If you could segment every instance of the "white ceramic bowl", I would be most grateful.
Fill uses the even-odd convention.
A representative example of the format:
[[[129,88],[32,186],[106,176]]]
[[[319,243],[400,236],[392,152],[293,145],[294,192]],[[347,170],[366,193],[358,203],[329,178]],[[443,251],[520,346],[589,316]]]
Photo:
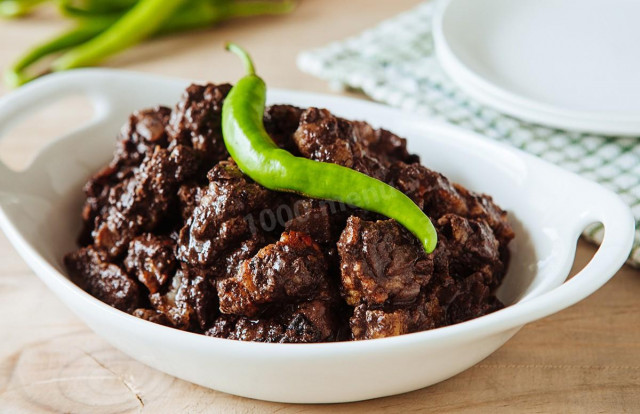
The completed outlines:
[[[150,323],[114,309],[87,294],[67,279],[61,258],[72,249],[80,227],[81,187],[89,176],[110,160],[116,133],[133,110],[158,104],[174,105],[188,81],[106,70],[82,70],[48,76],[24,87],[0,100],[0,130],[39,107],[70,94],[85,93],[95,105],[95,118],[44,149],[26,171],[17,173],[0,164],[0,225],[25,261],[61,300],[102,337],[137,360],[182,379],[233,394],[265,400],[304,403],[345,402],[379,397],[415,390],[443,380],[465,370],[495,351],[525,324],[551,314],[580,301],[604,284],[623,264],[632,246],[633,220],[629,209],[616,195],[595,184],[528,155],[457,128],[433,122],[377,104],[344,98],[297,92],[270,90],[269,102],[325,107],[346,118],[365,120],[409,138],[409,148],[420,155],[424,164],[473,189],[493,195],[498,204],[508,210],[517,236],[511,245],[512,263],[497,296],[509,306],[492,314],[453,326],[391,338],[354,342],[318,344],[272,344],[239,342],[198,335]],[[604,242],[591,262],[576,276],[565,282],[573,261],[577,239],[586,224],[601,222],[605,228]]]

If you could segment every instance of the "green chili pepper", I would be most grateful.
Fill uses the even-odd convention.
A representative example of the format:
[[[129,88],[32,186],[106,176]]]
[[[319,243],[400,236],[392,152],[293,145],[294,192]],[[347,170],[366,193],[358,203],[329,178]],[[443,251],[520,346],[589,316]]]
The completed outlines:
[[[241,1],[221,0],[191,0],[186,3],[157,30],[156,34],[163,34],[186,30],[212,26],[220,21],[232,18],[245,17],[260,15],[271,15],[288,13],[294,9],[295,3],[291,0],[278,1],[268,0],[245,0]],[[115,18],[123,15],[122,9],[115,9],[110,12],[102,11],[103,8],[92,9],[88,6],[93,3],[85,4],[85,8],[77,8],[72,1],[66,0],[60,4],[61,11],[68,16],[87,21],[97,17],[104,18],[108,17]],[[123,6],[126,1],[136,3],[132,0],[121,0]]]
[[[290,12],[294,9],[295,3],[289,0],[282,1],[262,0],[245,0],[236,2],[228,1],[217,1],[205,0],[203,1],[196,1],[178,11],[175,16],[170,19],[158,30],[157,34],[161,35],[169,33],[191,29],[209,27],[221,21],[233,18],[247,17],[261,15],[270,15],[282,14]]]
[[[295,2],[287,0],[283,1],[261,0],[245,0],[238,2],[202,0],[192,0],[180,9],[160,26],[152,36],[160,36],[176,32],[212,26],[227,19],[265,15],[273,15],[289,13],[294,9]],[[80,18],[81,25],[86,26],[93,25],[97,35],[116,21],[119,16],[107,15],[103,17]]]
[[[120,14],[134,6],[139,0],[59,0],[58,3],[59,8],[63,14],[73,17],[89,17],[98,15],[103,16],[110,14]]]
[[[5,82],[12,87],[16,87],[28,82],[44,73],[39,73],[31,74],[27,72],[27,68],[34,63],[47,56],[53,53],[59,52],[87,41],[94,37],[109,27],[115,21],[112,19],[91,19],[91,22],[82,22],[77,27],[65,32],[51,40],[30,50],[5,71]]]
[[[253,63],[247,52],[233,43],[228,43],[226,48],[240,57],[248,74],[237,82],[224,101],[222,113],[222,126],[224,142],[228,151],[241,170],[259,184],[271,190],[291,192],[314,198],[343,202],[393,218],[405,227],[418,238],[427,252],[431,253],[435,248],[437,241],[436,231],[430,220],[420,208],[402,192],[378,180],[356,171],[336,164],[326,163],[295,156],[277,146],[267,133],[263,124],[263,118],[266,96],[266,86],[263,80],[256,75]]]
[[[76,27],[30,50],[5,71],[5,82],[12,87],[16,87],[28,82],[39,76],[52,71],[65,69],[66,67],[61,64],[37,73],[29,72],[29,66],[51,54],[63,51],[90,41],[108,29],[127,13],[99,13],[103,8],[91,9],[90,6],[99,6],[104,1],[92,0],[85,0],[76,2],[62,1],[60,7],[70,7],[77,3],[83,5],[87,14],[83,14]],[[164,22],[151,36],[160,36],[180,31],[208,27],[212,26],[221,21],[233,18],[259,15],[288,13],[293,10],[295,3],[289,0],[280,1],[262,0],[246,0],[239,2],[235,2],[227,0],[191,0],[186,3]],[[119,0],[114,7],[118,4],[123,7],[127,4],[134,4],[136,0]],[[70,55],[78,55],[78,50],[71,50]]]
[[[187,0],[140,0],[136,5],[110,27],[99,35],[78,47],[70,51],[51,64],[54,71],[64,70],[78,67],[94,65],[111,55],[129,47],[154,33]]]
[[[31,12],[35,8],[48,0],[4,0],[0,2],[0,17],[11,18],[21,17]]]

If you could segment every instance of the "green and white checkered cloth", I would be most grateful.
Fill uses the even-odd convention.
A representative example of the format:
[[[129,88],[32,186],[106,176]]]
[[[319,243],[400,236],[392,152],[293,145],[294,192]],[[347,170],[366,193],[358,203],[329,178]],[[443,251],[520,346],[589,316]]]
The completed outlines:
[[[640,138],[622,138],[598,136],[554,129],[521,121],[482,105],[465,95],[443,72],[435,56],[432,42],[431,23],[434,6],[433,2],[427,2],[356,36],[320,49],[301,53],[297,63],[302,70],[324,79],[339,87],[360,90],[375,100],[464,127],[496,140],[505,142],[599,183],[618,193],[631,207],[636,220],[636,232],[634,246],[628,263],[640,269]],[[596,243],[602,242],[603,230],[602,225],[594,225],[584,231],[584,238]]]

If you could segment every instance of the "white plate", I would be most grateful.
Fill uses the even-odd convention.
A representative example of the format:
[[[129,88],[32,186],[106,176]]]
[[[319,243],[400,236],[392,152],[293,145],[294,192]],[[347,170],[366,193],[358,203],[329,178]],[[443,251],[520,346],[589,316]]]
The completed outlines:
[[[500,111],[525,120],[559,128],[611,135],[640,136],[640,1],[630,0],[441,0],[434,15],[433,32],[437,55],[442,67],[461,89],[475,99]]]
[[[122,72],[94,69],[50,75],[18,90],[0,100],[0,129],[65,95],[83,93],[90,97],[97,111],[94,119],[45,148],[26,171],[17,173],[0,164],[0,225],[23,258],[58,297],[97,333],[132,357],[171,375],[211,388],[243,396],[267,400],[303,403],[343,402],[373,398],[414,390],[442,381],[472,366],[496,350],[525,324],[568,307],[594,292],[623,265],[632,245],[635,224],[629,209],[616,195],[595,184],[538,159],[457,128],[432,122],[382,105],[347,98],[271,89],[268,101],[329,108],[337,114],[383,126],[409,139],[409,149],[421,155],[424,164],[475,190],[491,193],[499,205],[507,209],[517,235],[511,246],[512,264],[498,295],[509,307],[486,316],[453,326],[391,338],[354,342],[315,344],[273,344],[238,342],[185,332],[144,321],[117,310],[90,296],[67,279],[61,257],[76,247],[74,242],[79,230],[83,183],[111,158],[116,133],[131,111],[158,104],[173,105],[189,81]],[[605,228],[604,240],[593,261],[571,280],[563,284],[571,267],[577,239],[586,225],[601,221]]]

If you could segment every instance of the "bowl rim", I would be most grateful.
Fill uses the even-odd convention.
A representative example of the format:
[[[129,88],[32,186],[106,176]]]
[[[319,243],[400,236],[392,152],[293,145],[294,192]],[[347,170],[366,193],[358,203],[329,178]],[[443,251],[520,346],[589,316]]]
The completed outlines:
[[[397,349],[401,347],[474,339],[513,329],[561,310],[583,299],[608,281],[624,263],[632,246],[634,234],[634,220],[630,210],[616,194],[583,178],[507,145],[485,139],[480,135],[455,126],[428,120],[421,120],[417,114],[411,114],[379,104],[345,97],[276,89],[271,89],[271,95],[316,98],[324,103],[339,102],[363,106],[369,109],[412,120],[424,126],[428,131],[441,133],[464,144],[488,151],[505,151],[521,160],[531,169],[542,169],[561,175],[573,185],[578,185],[591,192],[587,200],[594,202],[592,213],[576,218],[573,231],[575,238],[562,243],[568,243],[567,250],[573,259],[578,236],[587,224],[597,221],[604,223],[605,233],[603,243],[589,264],[570,280],[550,290],[517,302],[496,312],[454,325],[392,337],[355,341],[294,344],[247,342],[207,336],[149,322],[107,305],[83,290],[59,271],[30,245],[7,215],[5,203],[19,202],[20,197],[5,189],[4,193],[14,197],[3,197],[3,182],[0,178],[0,226],[19,253],[41,279],[60,297],[62,292],[75,296],[95,312],[140,331],[178,341],[185,346],[232,347],[239,350],[253,350],[261,353],[268,352],[270,357],[293,358],[332,354],[354,355],[364,351]],[[81,91],[95,94],[100,87],[107,88],[109,82],[154,82],[179,82],[187,84],[188,80],[107,69],[82,69],[46,76],[0,99],[0,132],[4,129],[7,119],[26,105],[43,96],[58,93],[71,85],[80,86]],[[30,166],[25,172],[15,173],[0,164],[0,174],[10,174],[13,178],[28,173]],[[567,277],[572,261],[570,260],[567,269],[558,269]],[[51,143],[64,140],[64,136]]]

